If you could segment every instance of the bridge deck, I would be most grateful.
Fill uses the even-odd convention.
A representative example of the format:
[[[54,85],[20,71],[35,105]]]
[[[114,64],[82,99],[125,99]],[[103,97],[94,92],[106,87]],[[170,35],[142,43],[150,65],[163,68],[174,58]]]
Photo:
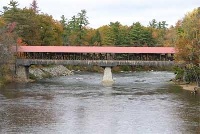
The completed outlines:
[[[172,66],[174,65],[174,61],[140,61],[122,60],[49,60],[31,59],[17,59],[17,65],[25,66],[36,65],[54,65],[52,64],[59,65],[84,65],[89,66],[89,65],[106,66],[110,66],[127,65],[132,65],[137,66],[135,65],[148,66]]]

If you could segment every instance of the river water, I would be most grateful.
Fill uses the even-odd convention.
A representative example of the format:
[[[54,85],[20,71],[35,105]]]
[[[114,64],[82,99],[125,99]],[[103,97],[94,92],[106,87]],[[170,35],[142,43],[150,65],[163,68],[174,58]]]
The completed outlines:
[[[25,133],[26,134],[200,134],[200,97],[194,95],[187,91],[181,90],[181,88],[168,81],[174,77],[174,73],[168,72],[125,72],[113,75],[115,82],[115,84],[111,86],[104,86],[101,84],[102,74],[95,73],[77,72],[75,75],[48,79],[26,84],[11,84],[1,89],[0,90],[0,133],[5,134]]]

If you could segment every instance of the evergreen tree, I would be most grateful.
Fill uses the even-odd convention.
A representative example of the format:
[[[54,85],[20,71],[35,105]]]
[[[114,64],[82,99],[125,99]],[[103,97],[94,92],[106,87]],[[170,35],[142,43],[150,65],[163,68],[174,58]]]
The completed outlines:
[[[93,44],[99,46],[101,45],[102,39],[101,41],[101,36],[99,30],[96,30],[95,35],[92,37],[91,42]]]
[[[9,4],[7,4],[11,7],[8,9],[13,9],[14,10],[18,9],[19,3],[17,1],[11,0]]]
[[[30,6],[30,7],[35,13],[39,13],[40,9],[39,11],[38,7],[39,9],[38,4],[36,0],[33,0]]]
[[[70,29],[69,29],[67,20],[63,14],[61,17],[61,18],[60,22],[62,26],[63,29],[62,38],[63,45],[68,45],[69,43]]]
[[[157,28],[157,22],[154,18],[151,22],[149,22],[150,27],[153,28]]]
[[[129,34],[130,38],[130,44],[134,46],[153,46],[154,44],[154,38],[153,40],[152,35],[149,29],[148,29],[143,26],[138,22],[135,23],[134,22],[132,26]]]
[[[78,44],[82,44],[83,42],[83,38],[86,34],[85,26],[87,26],[89,24],[88,19],[88,17],[86,15],[86,10],[81,10],[80,14],[79,12],[77,16],[78,26],[79,28],[77,32],[78,32],[78,36],[77,41]]]

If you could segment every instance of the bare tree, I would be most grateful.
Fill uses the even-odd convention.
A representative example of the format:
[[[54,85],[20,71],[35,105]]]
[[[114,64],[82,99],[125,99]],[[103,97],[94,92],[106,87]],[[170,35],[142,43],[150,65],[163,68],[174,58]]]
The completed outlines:
[[[16,23],[11,23],[5,27],[0,29],[0,75],[4,75],[6,72],[7,74],[9,69],[10,71],[10,65],[15,66],[15,59],[14,52],[12,50],[16,44],[16,39],[15,35],[13,31],[15,27]],[[8,71],[5,71],[5,67],[6,69]]]

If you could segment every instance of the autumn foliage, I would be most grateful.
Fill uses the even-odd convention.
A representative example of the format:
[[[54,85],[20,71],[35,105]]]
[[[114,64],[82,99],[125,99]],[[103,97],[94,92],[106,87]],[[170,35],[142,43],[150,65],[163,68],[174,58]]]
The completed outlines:
[[[194,63],[192,64],[199,65],[200,61],[200,8],[196,9],[195,9],[191,12],[185,15],[185,17],[177,23],[176,28],[177,32],[176,49],[177,49],[176,60],[179,61],[185,62],[185,64]]]
[[[40,11],[36,0],[35,0],[30,4],[30,8],[24,8],[22,9],[18,7],[19,3],[12,0],[8,5],[4,7],[4,10],[0,17],[0,28],[7,26],[9,26],[9,32],[13,31],[13,27],[15,27],[15,32],[18,36],[16,41],[18,45],[73,45],[96,46],[175,46],[177,50],[176,60],[180,62],[187,63],[192,62],[197,65],[199,63],[200,51],[199,53],[200,25],[200,13],[199,8],[185,15],[184,19],[177,21],[177,25],[168,27],[167,21],[159,21],[159,22],[154,19],[150,21],[148,26],[144,26],[139,22],[135,22],[130,26],[123,25],[118,21],[107,24],[95,29],[88,27],[89,22],[86,10],[82,10],[78,13],[70,18],[66,18],[63,14],[60,20],[56,20],[50,15],[44,13],[40,13]]]

